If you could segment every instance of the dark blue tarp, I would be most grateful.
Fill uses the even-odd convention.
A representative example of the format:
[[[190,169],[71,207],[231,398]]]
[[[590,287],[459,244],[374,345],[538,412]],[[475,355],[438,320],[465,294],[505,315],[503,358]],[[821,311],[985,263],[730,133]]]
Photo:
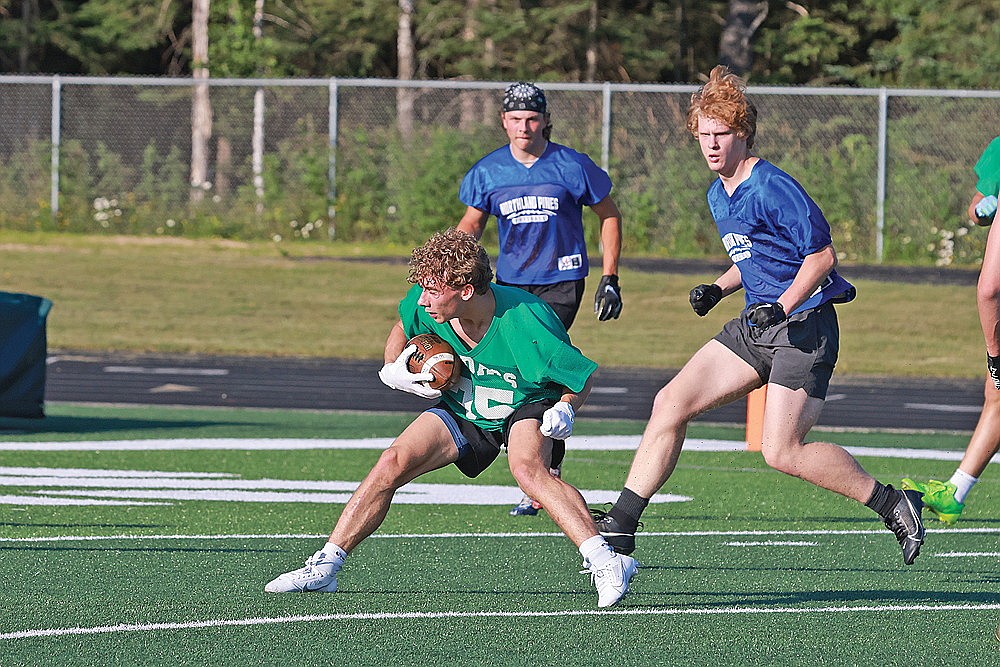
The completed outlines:
[[[30,418],[44,417],[44,396],[47,352],[46,319],[52,304],[48,299],[31,295],[0,292],[0,416]]]

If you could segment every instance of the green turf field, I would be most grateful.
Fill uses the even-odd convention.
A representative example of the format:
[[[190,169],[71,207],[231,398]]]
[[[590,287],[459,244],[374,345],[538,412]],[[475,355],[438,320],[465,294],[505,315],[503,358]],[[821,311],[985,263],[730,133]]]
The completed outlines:
[[[44,421],[0,420],[0,665],[19,665],[870,665],[997,665],[1000,645],[994,635],[1000,618],[1000,477],[992,470],[973,491],[965,517],[952,529],[930,520],[925,550],[911,568],[903,565],[895,540],[868,509],[768,469],[760,455],[718,445],[741,438],[739,429],[694,426],[676,474],[661,492],[681,497],[649,507],[636,554],[643,564],[630,595],[611,610],[598,611],[590,578],[578,573],[581,558],[548,517],[509,518],[509,497],[518,495],[502,458],[477,480],[467,480],[451,467],[428,475],[391,512],[381,530],[350,556],[337,594],[265,595],[263,583],[300,563],[323,543],[342,503],[407,416],[274,411],[52,406]],[[905,476],[948,476],[968,436],[844,433],[820,435],[850,446],[868,470],[887,483]],[[627,448],[642,424],[582,421],[571,443],[564,475],[591,499],[617,495],[633,453]]]

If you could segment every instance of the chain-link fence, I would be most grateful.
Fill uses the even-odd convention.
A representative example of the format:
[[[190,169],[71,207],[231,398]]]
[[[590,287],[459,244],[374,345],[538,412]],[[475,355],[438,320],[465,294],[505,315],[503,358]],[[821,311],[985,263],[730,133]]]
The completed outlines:
[[[249,238],[420,241],[433,231],[455,223],[465,209],[456,196],[460,180],[473,161],[507,141],[498,123],[501,83],[358,80],[207,80],[210,126],[200,126],[203,147],[192,128],[197,87],[192,79],[9,77],[0,77],[0,228]],[[945,264],[978,262],[986,239],[964,216],[976,181],[971,169],[987,142],[1000,132],[1000,91],[950,91],[750,87],[760,112],[756,152],[797,177],[830,219],[837,248],[847,260]],[[545,83],[556,141],[586,152],[609,171],[615,184],[613,195],[624,213],[627,250],[687,256],[718,255],[722,252],[703,195],[713,175],[706,169],[696,143],[685,129],[686,108],[693,86]],[[596,242],[597,224],[588,226]]]

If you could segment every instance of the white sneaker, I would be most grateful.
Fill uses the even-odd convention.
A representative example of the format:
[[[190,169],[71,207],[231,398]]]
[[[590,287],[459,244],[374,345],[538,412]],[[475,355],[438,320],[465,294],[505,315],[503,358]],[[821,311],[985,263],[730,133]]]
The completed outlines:
[[[265,592],[279,593],[286,592],[337,592],[337,574],[343,562],[338,559],[334,560],[322,551],[318,551],[311,557],[305,561],[305,567],[280,575],[265,586]]]
[[[638,571],[637,560],[627,555],[617,554],[614,558],[607,562],[603,567],[597,568],[585,561],[589,568],[583,572],[590,574],[599,596],[598,607],[602,608],[613,606],[629,591],[629,583]]]

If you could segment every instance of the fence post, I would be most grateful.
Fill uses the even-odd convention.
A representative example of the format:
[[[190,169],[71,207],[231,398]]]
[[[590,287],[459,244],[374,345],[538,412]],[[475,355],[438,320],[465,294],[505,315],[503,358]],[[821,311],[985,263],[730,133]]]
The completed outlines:
[[[52,78],[51,117],[51,149],[50,168],[51,174],[50,209],[53,222],[54,224],[59,213],[60,195],[59,189],[60,175],[61,114],[61,78],[57,75]]]
[[[888,96],[887,89],[883,87],[879,93],[878,136],[878,162],[876,214],[876,258],[880,265],[884,259],[884,227],[887,169],[887,125],[888,121],[887,104]]]
[[[601,167],[607,173],[609,169],[610,153],[611,117],[611,87],[609,82],[605,82],[602,89],[602,131],[601,135],[602,139],[602,153],[601,157],[602,161]]]
[[[328,94],[328,176],[327,199],[327,209],[328,225],[327,232],[330,239],[334,238],[336,234],[336,199],[337,195],[336,180],[336,158],[338,139],[338,80],[332,77],[329,81]]]

